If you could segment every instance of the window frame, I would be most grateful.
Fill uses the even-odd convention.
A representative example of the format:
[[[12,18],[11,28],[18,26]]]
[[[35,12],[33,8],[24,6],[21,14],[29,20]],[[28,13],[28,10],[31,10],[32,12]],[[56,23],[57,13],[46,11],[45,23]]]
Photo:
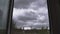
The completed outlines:
[[[59,30],[60,30],[58,26],[60,25],[59,23],[60,21],[58,20],[60,20],[59,16],[60,17],[59,13],[60,15],[59,11],[60,11],[58,7],[57,6],[58,2],[59,4],[58,0],[47,0],[48,10],[49,21],[50,29],[50,34],[55,34],[60,33]],[[9,10],[8,15],[7,28],[7,34],[10,34],[11,33],[11,29],[12,25],[11,27],[12,23],[12,16],[14,3],[14,0],[10,0],[9,5],[9,7],[8,12]]]
[[[60,34],[60,30],[59,25],[60,27],[60,14],[59,16],[60,12],[60,8],[59,3],[60,1],[58,0],[47,0],[48,6],[48,11],[49,17],[50,29],[50,34]]]
[[[6,30],[6,34],[10,34],[11,25],[12,21],[12,16],[13,10],[14,0],[9,0],[8,10],[8,14],[7,18],[8,16],[7,21]]]

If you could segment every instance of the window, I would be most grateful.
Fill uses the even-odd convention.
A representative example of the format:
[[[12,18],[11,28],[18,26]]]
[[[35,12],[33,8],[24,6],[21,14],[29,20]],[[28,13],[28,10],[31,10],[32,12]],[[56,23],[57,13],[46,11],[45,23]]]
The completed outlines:
[[[49,31],[50,30],[49,26],[49,22],[48,13],[47,0],[14,0],[14,6],[13,10],[12,23],[11,34],[50,34]]]
[[[5,34],[6,32],[6,30],[7,20],[8,8],[9,3],[8,5],[9,0],[0,0],[0,34]]]
[[[45,0],[38,0],[38,2],[36,2],[37,0],[14,0],[14,8],[12,6],[13,5],[12,3],[13,1],[12,0],[10,0],[10,5],[9,5],[10,7],[8,8],[8,2],[9,2],[9,0],[0,0],[0,34],[5,34],[6,33],[6,30],[8,30],[7,33],[10,34],[11,31],[11,34],[50,34],[51,33],[51,34],[59,34],[60,33],[60,29],[59,26],[60,26],[60,15],[59,14],[60,14],[60,4],[59,3],[60,1],[59,0],[46,0],[46,1],[48,1],[48,7],[47,7],[47,2],[46,2],[46,4],[44,3],[43,2],[45,2]],[[39,12],[37,10],[38,8],[43,8],[42,5],[45,6],[45,8],[47,8],[48,27],[45,28],[45,26],[43,27],[44,24],[46,24],[46,23],[44,23],[43,26],[42,23],[40,23],[42,26],[39,25],[38,23],[36,23],[38,20],[36,21],[36,19],[35,19],[37,15],[36,15],[36,13],[38,14]],[[12,26],[10,26],[11,23],[11,16],[12,16],[11,14],[12,14],[12,8],[13,8],[13,17],[12,17],[13,19],[12,19]],[[31,25],[31,23],[33,23],[33,22],[35,23],[34,25],[38,24],[39,26],[40,26],[39,28],[35,28],[35,27],[38,27],[38,26],[32,26],[33,24]],[[44,16],[42,16],[42,14],[40,16],[42,16],[42,17],[40,17],[40,18],[38,17],[37,19],[41,19],[42,20],[44,19]],[[9,25],[8,28],[6,29],[6,25],[7,25],[7,19],[8,19],[8,22],[9,24],[8,24]],[[6,13],[11,12],[11,13],[9,13],[10,15],[9,15],[9,20],[7,16],[8,14]],[[17,24],[21,23],[20,25],[17,26]],[[31,26],[27,26],[27,24],[31,25]],[[12,27],[10,31],[10,27]],[[18,16],[18,19],[17,19],[17,16]],[[48,10],[50,11],[48,12]],[[35,12],[36,10],[37,12]],[[19,14],[20,16],[18,16]],[[31,20],[32,18],[33,20]],[[24,21],[23,23],[22,21]],[[9,11],[8,11],[9,8]],[[49,18],[48,18],[49,15]],[[33,18],[30,17],[33,17]],[[14,18],[15,18],[15,21]],[[38,21],[41,22],[41,21]],[[50,28],[49,25],[50,25]],[[42,2],[42,1],[44,1]],[[48,15],[48,14],[50,14]],[[25,15],[27,15],[25,16]],[[14,16],[16,16],[14,17]],[[28,20],[26,21],[26,20]],[[32,22],[32,21],[34,21]],[[42,27],[40,28],[40,27]],[[49,32],[51,32],[49,33]],[[41,3],[40,2],[41,2]],[[40,4],[39,4],[40,3]],[[41,4],[41,5],[40,4]],[[40,6],[40,7],[39,6]],[[15,12],[14,12],[15,11]],[[38,13],[37,12],[38,12]],[[15,14],[14,14],[15,13]],[[20,13],[20,14],[19,13]],[[15,17],[16,17],[16,18]],[[27,17],[27,18],[26,18]],[[29,17],[29,18],[28,17]],[[43,18],[42,17],[43,17]],[[28,18],[28,19],[27,18]],[[33,19],[34,18],[34,19]],[[31,20],[31,21],[30,20]],[[43,21],[44,22],[44,21]],[[22,25],[22,26],[21,26]],[[46,28],[47,28],[47,29]],[[45,29],[46,29],[46,30]]]

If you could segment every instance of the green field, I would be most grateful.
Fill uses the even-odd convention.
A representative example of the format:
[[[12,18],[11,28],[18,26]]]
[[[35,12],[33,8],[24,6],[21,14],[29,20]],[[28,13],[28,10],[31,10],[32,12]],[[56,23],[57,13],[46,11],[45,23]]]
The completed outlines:
[[[50,34],[48,30],[47,29],[39,30],[34,30],[36,29],[32,30],[25,30],[13,29],[15,30],[11,30],[11,34]]]

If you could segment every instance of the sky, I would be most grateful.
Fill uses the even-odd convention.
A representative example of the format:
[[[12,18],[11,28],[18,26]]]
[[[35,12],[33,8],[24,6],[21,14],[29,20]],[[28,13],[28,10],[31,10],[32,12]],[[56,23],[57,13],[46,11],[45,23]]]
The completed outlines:
[[[38,28],[45,27],[49,27],[49,23],[48,12],[47,4],[47,0],[14,0],[14,4],[13,13],[13,18],[12,16],[15,26],[16,24],[16,28],[23,27],[29,27]]]

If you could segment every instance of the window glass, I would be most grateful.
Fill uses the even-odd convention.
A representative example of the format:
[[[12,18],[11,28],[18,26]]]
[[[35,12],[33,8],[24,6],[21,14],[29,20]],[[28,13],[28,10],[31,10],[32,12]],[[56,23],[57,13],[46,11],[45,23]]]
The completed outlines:
[[[14,6],[13,10],[13,14],[12,21],[13,19],[12,24],[11,34],[49,34],[49,28],[50,30],[49,26],[49,22],[48,13],[47,0],[14,0]]]
[[[7,16],[8,8],[8,4],[9,0],[0,0],[0,34],[5,34],[6,33],[6,29],[7,21]]]

